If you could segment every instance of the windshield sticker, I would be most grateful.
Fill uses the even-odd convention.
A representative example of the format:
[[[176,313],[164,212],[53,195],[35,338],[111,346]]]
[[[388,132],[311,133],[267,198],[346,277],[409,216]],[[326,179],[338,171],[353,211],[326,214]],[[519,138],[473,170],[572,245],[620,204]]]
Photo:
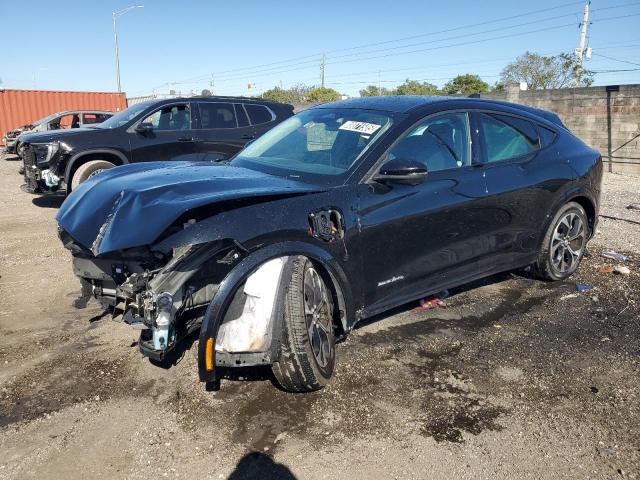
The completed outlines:
[[[381,126],[376,124],[364,122],[352,121],[345,121],[339,128],[339,130],[345,130],[357,132],[365,134],[370,135],[377,131]]]

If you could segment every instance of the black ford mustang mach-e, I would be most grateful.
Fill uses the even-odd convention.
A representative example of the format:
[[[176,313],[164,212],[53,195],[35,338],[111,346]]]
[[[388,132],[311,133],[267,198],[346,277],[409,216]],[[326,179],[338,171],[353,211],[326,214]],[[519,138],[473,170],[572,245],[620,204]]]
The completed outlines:
[[[57,218],[63,243],[72,251],[74,271],[81,279],[85,298],[93,296],[112,310],[114,318],[141,330],[140,349],[146,355],[160,361],[187,336],[199,329],[198,361],[201,381],[217,382],[217,367],[269,364],[282,388],[304,392],[324,387],[335,369],[336,341],[345,336],[358,321],[432,293],[502,271],[532,264],[537,275],[548,280],[564,280],[576,270],[597,224],[602,168],[600,155],[574,136],[554,114],[518,105],[482,99],[403,96],[354,99],[314,107],[284,121],[224,163],[187,163],[157,162],[126,165],[103,172],[79,185],[62,205]]]

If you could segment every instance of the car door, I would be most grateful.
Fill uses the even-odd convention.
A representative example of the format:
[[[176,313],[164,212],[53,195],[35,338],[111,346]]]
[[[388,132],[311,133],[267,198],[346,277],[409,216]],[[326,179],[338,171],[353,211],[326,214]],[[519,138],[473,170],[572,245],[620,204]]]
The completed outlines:
[[[486,188],[482,170],[478,168],[474,153],[468,113],[463,111],[451,111],[430,116],[416,123],[387,153],[386,159],[400,158],[422,162],[428,171],[426,179],[418,185],[390,184],[382,185],[374,182],[360,197],[359,218],[361,229],[361,247],[363,254],[364,301],[367,309],[374,313],[415,298],[435,288],[473,277],[478,273],[477,261],[487,250],[487,235],[490,229],[483,211]]]
[[[575,176],[568,163],[559,158],[556,152],[548,147],[555,133],[526,117],[499,111],[479,111],[473,113],[474,122],[477,126],[481,155],[487,186],[486,210],[493,220],[493,230],[490,236],[490,243],[494,249],[494,253],[484,259],[484,268],[500,266],[504,269],[520,266],[531,261],[537,253],[539,241],[552,205],[559,189]]]
[[[195,142],[192,124],[191,105],[187,102],[181,102],[163,105],[130,127],[127,131],[129,137],[131,149],[131,155],[134,162],[147,161],[188,160],[193,158],[195,151]],[[150,127],[143,131],[139,127],[144,124]]]
[[[196,136],[197,150],[203,160],[217,161],[229,159],[244,147],[245,143],[254,138],[254,130],[250,125],[245,111],[242,104],[229,102],[204,102],[198,102],[199,121]]]

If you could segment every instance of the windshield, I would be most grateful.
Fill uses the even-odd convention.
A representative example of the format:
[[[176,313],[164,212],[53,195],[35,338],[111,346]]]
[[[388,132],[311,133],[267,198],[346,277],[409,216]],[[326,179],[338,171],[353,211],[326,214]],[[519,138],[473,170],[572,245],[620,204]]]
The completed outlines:
[[[113,116],[101,123],[93,125],[97,128],[108,129],[118,128],[124,126],[154,103],[153,101],[149,101],[145,102],[142,102],[131,106],[124,110],[113,115]]]
[[[304,111],[286,120],[263,135],[240,152],[232,161],[233,165],[255,169],[276,175],[309,180],[321,180],[323,176],[326,181],[334,181],[351,169],[369,148],[388,130],[393,120],[383,112],[354,109],[334,109],[316,108]]]
[[[43,118],[38,120],[32,124],[34,127],[43,124],[47,123],[55,118],[60,115],[60,113],[56,113],[47,116]]]

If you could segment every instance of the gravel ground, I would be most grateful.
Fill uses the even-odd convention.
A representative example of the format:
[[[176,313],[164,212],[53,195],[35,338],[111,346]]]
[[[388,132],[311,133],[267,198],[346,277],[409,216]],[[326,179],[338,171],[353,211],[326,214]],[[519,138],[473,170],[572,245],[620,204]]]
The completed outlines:
[[[20,191],[17,162],[0,162],[0,366],[0,479],[61,478],[298,478],[303,479],[363,478],[550,478],[640,478],[640,211],[624,208],[640,198],[637,177],[607,174],[601,215],[629,220],[601,219],[600,228],[578,273],[569,281],[551,284],[530,279],[525,272],[505,273],[455,290],[447,300],[449,308],[417,312],[411,304],[361,325],[338,349],[338,368],[332,384],[318,393],[299,395],[284,393],[273,386],[268,370],[246,369],[223,381],[219,392],[207,392],[197,382],[194,345],[170,368],[159,368],[140,356],[135,343],[137,335],[128,327],[103,318],[95,305],[77,311],[71,305],[80,288],[72,273],[68,255],[56,238],[54,217],[60,198],[31,196]],[[609,248],[629,255],[630,276],[605,273],[617,263],[600,256]],[[575,282],[588,282],[595,287],[586,293],[576,294]]]

